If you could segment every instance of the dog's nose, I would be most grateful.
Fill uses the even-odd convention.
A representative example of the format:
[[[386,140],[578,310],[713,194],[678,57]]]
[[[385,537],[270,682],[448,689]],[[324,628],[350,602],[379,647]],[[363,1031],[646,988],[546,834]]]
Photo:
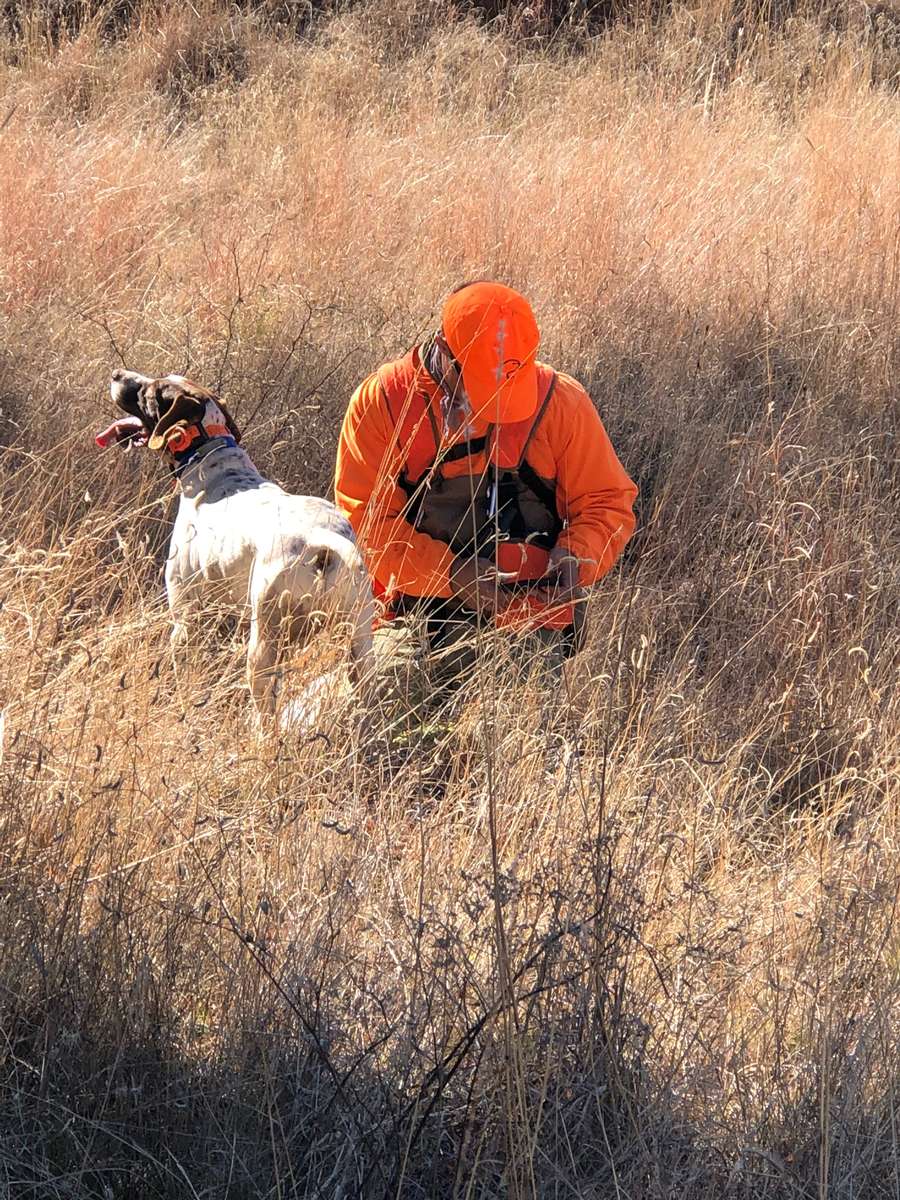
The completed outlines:
[[[117,368],[112,371],[111,376],[111,380],[115,382],[121,381],[124,377],[125,373],[124,369],[120,368]]]

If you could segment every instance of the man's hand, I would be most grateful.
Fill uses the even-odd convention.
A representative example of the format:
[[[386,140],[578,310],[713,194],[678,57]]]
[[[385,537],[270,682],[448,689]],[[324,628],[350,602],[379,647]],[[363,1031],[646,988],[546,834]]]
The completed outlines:
[[[499,583],[496,569],[491,562],[483,558],[458,556],[454,561],[450,573],[450,586],[454,597],[466,607],[487,617],[492,617],[503,610],[513,597],[513,593],[507,588]]]
[[[550,552],[548,566],[542,584],[534,589],[533,593],[548,605],[561,605],[576,602],[584,597],[585,593],[579,582],[579,560],[564,547],[554,547]]]

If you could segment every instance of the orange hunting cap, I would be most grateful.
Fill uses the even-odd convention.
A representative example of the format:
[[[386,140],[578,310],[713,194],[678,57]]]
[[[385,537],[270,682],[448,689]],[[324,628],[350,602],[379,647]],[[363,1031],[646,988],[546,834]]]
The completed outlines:
[[[540,335],[531,306],[521,294],[500,283],[480,281],[462,287],[447,299],[442,312],[442,333],[462,372],[464,385],[474,414],[492,423],[516,422],[532,416],[538,407],[538,390],[535,360]]]

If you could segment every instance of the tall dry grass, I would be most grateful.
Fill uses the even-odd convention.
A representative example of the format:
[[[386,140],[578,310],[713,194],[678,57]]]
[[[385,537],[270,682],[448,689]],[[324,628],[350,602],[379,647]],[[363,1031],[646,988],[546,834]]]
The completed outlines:
[[[20,6],[0,67],[0,537],[0,1006],[0,1188],[12,1197],[898,1197],[898,1013],[897,397],[900,176],[896,32],[891,6],[648,5],[599,31],[555,32],[513,5],[486,26],[433,5],[371,1],[298,26],[276,9],[203,4],[72,7],[68,35],[50,10]],[[197,657],[192,707],[182,712],[170,672],[161,580],[172,494],[152,461],[93,450],[111,366],[184,370],[223,390],[259,465],[298,490],[327,491],[341,412],[356,381],[430,327],[447,286],[482,273],[507,279],[534,298],[549,359],[589,384],[623,460],[642,486],[640,533],[591,603],[591,642],[554,706],[504,669],[503,644],[487,645],[485,672],[455,724],[396,725],[373,748],[355,744],[339,711],[319,736],[260,747],[249,719],[238,641],[220,633]],[[333,656],[298,663],[298,686]]]

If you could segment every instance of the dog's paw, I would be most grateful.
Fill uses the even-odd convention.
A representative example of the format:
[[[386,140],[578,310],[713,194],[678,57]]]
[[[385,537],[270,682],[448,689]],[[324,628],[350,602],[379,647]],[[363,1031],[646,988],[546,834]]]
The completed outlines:
[[[348,688],[342,671],[337,669],[312,680],[299,694],[282,704],[279,716],[279,726],[282,732],[311,735],[319,731],[323,725],[332,724],[337,711],[346,704]]]

